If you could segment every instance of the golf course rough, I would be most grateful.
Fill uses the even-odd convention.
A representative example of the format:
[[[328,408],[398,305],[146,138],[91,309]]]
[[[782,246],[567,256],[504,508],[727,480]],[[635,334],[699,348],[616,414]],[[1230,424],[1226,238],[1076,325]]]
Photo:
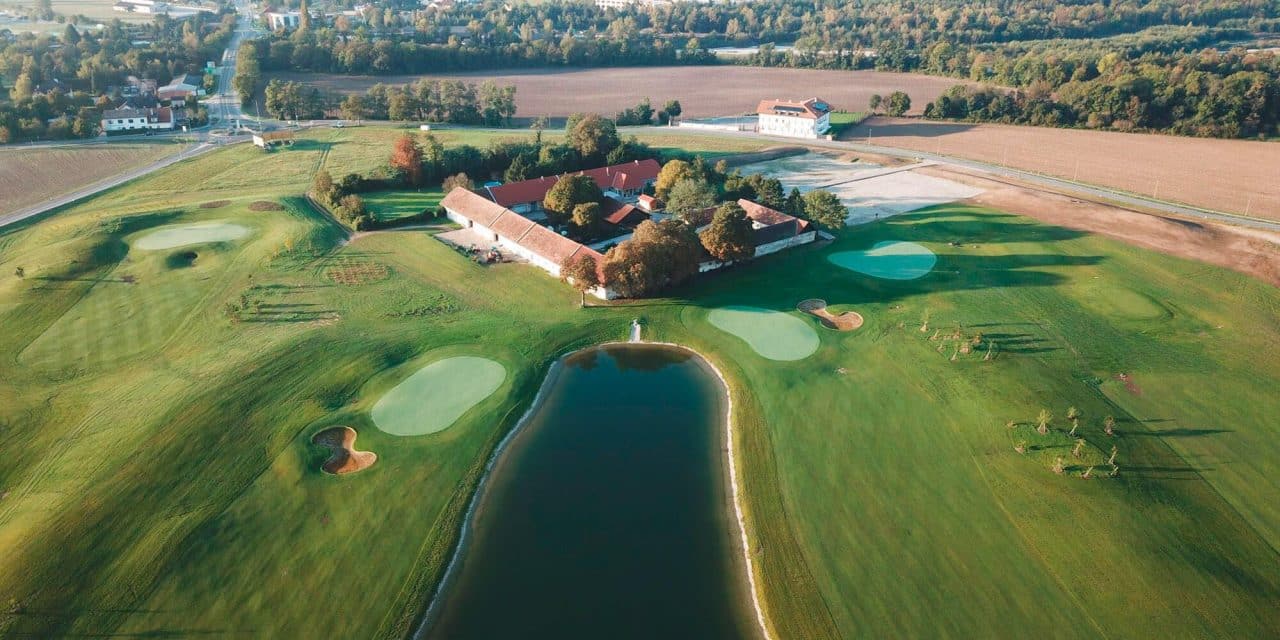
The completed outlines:
[[[734,305],[713,309],[708,316],[709,322],[718,328],[742,339],[759,355],[768,359],[782,361],[792,361],[804,359],[816,351],[819,345],[818,335],[809,324],[787,313],[755,307]]]
[[[400,436],[414,436],[432,434],[446,429],[471,408],[495,392],[506,378],[506,371],[502,364],[485,358],[472,356],[458,356],[436,361],[418,370],[381,397],[373,407],[371,415],[376,427],[387,433]]]
[[[877,243],[867,250],[835,252],[827,256],[828,261],[841,267],[878,278],[896,280],[913,280],[927,275],[933,268],[937,261],[937,256],[927,248],[914,242],[894,241],[883,241]]]
[[[156,228],[133,242],[133,247],[142,250],[160,250],[192,245],[237,240],[249,234],[250,228],[241,225],[223,221],[207,222],[173,225]]]

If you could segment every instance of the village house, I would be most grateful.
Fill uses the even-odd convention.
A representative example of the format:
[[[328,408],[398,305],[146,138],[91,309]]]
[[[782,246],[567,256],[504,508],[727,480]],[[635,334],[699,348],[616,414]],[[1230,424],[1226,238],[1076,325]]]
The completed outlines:
[[[172,130],[175,124],[173,110],[167,107],[143,108],[126,108],[111,109],[104,111],[101,122],[101,129],[108,134],[126,132],[139,132],[153,130]]]
[[[203,77],[195,74],[188,74],[184,73],[176,76],[167,84],[156,89],[155,93],[159,99],[172,101],[177,100],[184,102],[204,94],[203,85]]]
[[[830,118],[831,108],[829,104],[817,98],[811,98],[803,101],[765,100],[760,102],[757,108],[758,118],[758,132],[762,134],[800,138],[815,139],[826,135],[830,128]]]
[[[646,159],[567,174],[589,176],[595,181],[605,196],[629,204],[635,204],[645,188],[655,183],[661,167],[656,160]],[[522,214],[534,214],[534,218],[541,218],[542,203],[548,191],[554,186],[561,176],[548,176],[485,188],[495,203]]]
[[[269,11],[262,14],[271,30],[276,31],[286,29],[292,29],[299,26],[301,13],[298,11],[291,11],[283,12]]]
[[[599,265],[603,265],[603,257],[599,252],[559,234],[503,206],[467,189],[459,187],[451,191],[441,202],[448,219],[484,237],[505,252],[509,252],[548,272],[554,277],[560,277],[560,265],[570,256],[591,255]],[[598,298],[611,299],[618,296],[606,287],[598,287],[588,293]]]

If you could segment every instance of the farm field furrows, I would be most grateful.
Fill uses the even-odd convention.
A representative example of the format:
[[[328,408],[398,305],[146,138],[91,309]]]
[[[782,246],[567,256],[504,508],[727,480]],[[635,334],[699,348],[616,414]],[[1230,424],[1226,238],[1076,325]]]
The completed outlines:
[[[902,119],[874,118],[848,130],[843,139],[973,159],[1161,199],[1180,202],[1203,208],[1280,221],[1280,143],[993,124],[946,123]]]
[[[754,112],[761,98],[804,98],[818,96],[830,102],[837,110],[864,111],[872,94],[887,95],[899,89],[911,95],[914,114],[922,111],[924,105],[961,80],[906,73],[765,68],[727,65],[711,67],[692,66],[627,68],[623,74],[619,69],[538,69],[499,73],[468,73],[413,76],[362,76],[286,73],[271,75],[282,79],[303,81],[331,91],[361,92],[377,83],[404,84],[420,78],[457,79],[478,83],[488,80],[517,86],[516,99],[519,117],[562,117],[579,112],[613,113],[635,105],[641,97],[647,95],[658,109],[669,99],[680,100],[685,117],[720,116]]]
[[[185,147],[181,143],[167,141],[148,142],[142,143],[128,143],[38,148],[13,148],[0,150],[0,214],[9,213],[111,177],[179,152]]]

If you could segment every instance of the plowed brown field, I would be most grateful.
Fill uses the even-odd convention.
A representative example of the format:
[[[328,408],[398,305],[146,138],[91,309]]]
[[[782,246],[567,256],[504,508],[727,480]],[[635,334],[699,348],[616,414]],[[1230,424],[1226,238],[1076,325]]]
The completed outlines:
[[[40,148],[9,148],[0,150],[0,214],[9,213],[73,191],[179,152],[183,149],[183,145],[169,142],[120,143]]]
[[[1280,221],[1280,143],[1006,125],[926,122],[906,119],[874,118],[851,130],[844,139],[864,141],[869,137],[872,144],[926,151],[994,163],[1215,210]]]
[[[842,111],[864,111],[872,94],[886,95],[900,89],[912,97],[913,113],[919,113],[925,105],[960,80],[914,74],[862,71],[809,70],[731,66],[658,67],[590,69],[536,69],[494,74],[490,72],[412,76],[353,76],[322,74],[273,74],[277,79],[305,81],[332,91],[345,92],[363,91],[376,83],[405,84],[420,78],[460,79],[477,83],[490,79],[500,84],[514,84],[519,117],[549,116],[562,117],[579,111],[610,114],[632,106],[647,95],[658,109],[669,99],[680,100],[685,117],[725,116],[753,112],[761,98],[803,98],[820,96]]]

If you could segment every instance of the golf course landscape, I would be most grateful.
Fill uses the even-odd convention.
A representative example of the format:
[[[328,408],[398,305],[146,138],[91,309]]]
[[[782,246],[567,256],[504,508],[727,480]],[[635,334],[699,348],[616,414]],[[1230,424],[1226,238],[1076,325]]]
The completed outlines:
[[[564,469],[601,475],[577,502],[621,522],[699,512],[706,518],[682,524],[710,550],[688,578],[721,584],[705,636],[739,637],[757,630],[728,482],[738,481],[750,562],[768,638],[948,637],[1273,637],[1280,620],[1280,291],[1246,275],[961,201],[837,230],[833,239],[725,268],[653,298],[580,304],[577,290],[526,264],[479,265],[432,236],[457,226],[437,217],[408,227],[353,233],[304,197],[316,172],[373,171],[402,129],[354,127],[301,132],[292,147],[271,152],[236,144],[166,168],[76,204],[0,230],[0,545],[0,637],[203,636],[382,638],[443,637],[422,621],[437,600],[451,629],[479,629],[449,617],[449,597],[482,597],[491,622],[519,630],[520,610],[589,595],[592,585],[552,577],[558,566],[531,562],[520,584],[547,592],[508,608],[503,563],[468,554],[486,548],[485,522],[533,532],[523,509],[559,519],[548,531],[572,532],[587,512],[548,504],[547,451],[582,450]],[[615,427],[636,447],[669,447],[673,479],[623,488],[637,501],[608,503],[597,496],[626,468],[652,469],[665,458],[636,451],[632,467],[607,468],[591,430]],[[759,140],[641,134],[654,149],[719,157],[762,149]],[[392,219],[434,210],[441,192],[383,191],[367,199],[376,216]],[[680,344],[697,354],[626,355],[599,344],[626,341],[634,318],[647,342]],[[626,557],[646,550],[645,535],[618,535],[614,549],[605,526],[580,548]],[[475,129],[436,132],[445,145],[533,135],[528,132]],[[460,550],[461,576],[440,590],[467,521],[480,529]],[[805,308],[858,316],[854,330],[835,330],[797,304]],[[736,473],[727,475],[718,412],[728,412]],[[570,353],[567,373],[535,404],[556,363]],[[491,465],[494,481],[473,520],[470,506]],[[526,417],[529,439],[493,454]],[[672,423],[711,429],[697,436],[670,432]],[[642,509],[646,494],[681,503]],[[599,407],[628,413],[615,424]],[[563,575],[593,575],[584,562]]]

